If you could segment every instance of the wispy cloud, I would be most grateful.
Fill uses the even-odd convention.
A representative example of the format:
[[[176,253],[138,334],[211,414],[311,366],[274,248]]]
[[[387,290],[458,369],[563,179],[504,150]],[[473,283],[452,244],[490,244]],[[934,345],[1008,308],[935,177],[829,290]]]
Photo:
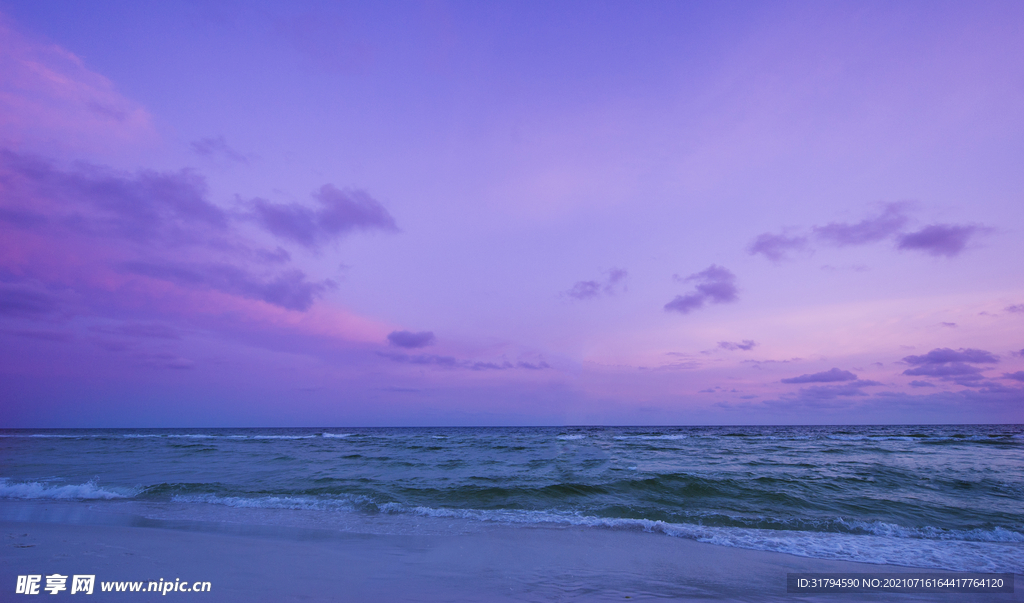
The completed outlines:
[[[842,246],[862,245],[883,240],[895,233],[905,225],[908,219],[904,213],[907,203],[888,203],[881,214],[871,218],[867,218],[855,224],[833,222],[821,227],[813,226],[813,232],[818,239],[833,245]]]
[[[747,248],[748,253],[752,255],[761,254],[775,262],[779,262],[787,258],[787,254],[805,249],[807,245],[807,237],[792,237],[781,234],[764,233],[757,236],[753,242]]]
[[[50,149],[94,150],[121,146],[155,138],[151,116],[143,107],[120,94],[109,79],[89,69],[81,58],[52,42],[34,39],[16,30],[4,15],[0,16],[0,91],[0,144],[17,148],[44,146]]]
[[[247,270],[234,265],[218,263],[200,263],[188,264],[172,262],[124,262],[120,267],[127,272],[170,282],[186,287],[210,289],[266,302],[286,309],[305,311],[326,291],[336,285],[329,279],[318,282],[310,282],[304,272],[296,269],[284,271],[268,278],[259,276]]]
[[[342,191],[328,183],[312,196],[321,204],[316,210],[297,203],[278,204],[259,198],[251,200],[254,216],[260,225],[276,236],[315,249],[326,243],[333,241],[353,230],[378,230],[397,233],[398,228],[392,216],[381,204],[361,190]]]
[[[8,284],[0,283],[0,315],[27,317],[34,317],[49,314],[57,310],[58,306],[56,299],[51,295],[32,287],[22,284]]]
[[[612,268],[606,272],[604,280],[584,280],[578,281],[565,293],[571,297],[578,300],[592,299],[604,295],[611,295],[624,288],[624,282],[629,273],[625,269],[617,268]]]
[[[815,386],[799,389],[798,396],[805,399],[820,400],[830,400],[839,397],[866,396],[869,395],[863,391],[864,387],[880,386],[882,383],[870,380],[854,380],[838,385],[831,385]]]
[[[42,341],[61,342],[66,342],[74,339],[73,333],[58,331],[51,331],[28,329],[18,330],[10,331],[9,333],[19,337]]]
[[[173,172],[139,171],[133,174],[114,171],[99,166],[83,165],[72,171],[65,171],[40,158],[0,150],[0,175],[6,184],[0,219],[18,228],[35,230],[62,229],[97,237],[114,237],[136,241],[161,241],[167,244],[186,244],[206,240],[228,230],[228,214],[206,199],[207,189],[205,179],[188,170]]]
[[[179,330],[163,324],[151,323],[125,323],[120,325],[112,326],[103,325],[91,327],[91,330],[96,332],[129,337],[149,339],[161,339],[174,340],[181,339],[181,335]]]
[[[520,361],[514,363],[506,360],[498,362],[486,361],[477,361],[462,359],[447,355],[421,354],[411,354],[387,352],[377,352],[380,356],[399,363],[475,371],[497,371],[514,369],[533,370],[542,370],[551,368],[547,362],[543,361],[534,362]]]
[[[748,351],[752,349],[757,345],[755,341],[751,340],[744,340],[740,343],[723,341],[719,342],[718,343],[719,348],[730,350],[739,350]]]
[[[164,353],[158,352],[154,353],[140,352],[133,355],[141,364],[155,368],[162,368],[180,370],[187,370],[195,368],[196,364],[195,361],[177,355],[173,353]]]
[[[725,268],[713,264],[703,271],[696,273],[684,278],[674,275],[675,279],[682,282],[697,282],[694,293],[678,296],[664,306],[665,310],[686,314],[701,307],[706,303],[726,303],[736,301],[738,292],[735,284],[736,276]]]
[[[902,232],[910,220],[906,212],[911,205],[908,201],[885,204],[881,213],[855,223],[832,222],[822,226],[814,226],[810,229],[815,239],[824,244],[839,247],[860,246],[879,242],[887,239],[894,238],[897,249],[922,251],[931,255],[953,257],[960,254],[972,238],[991,229],[978,225],[933,224],[914,232]],[[746,250],[752,255],[760,254],[775,262],[787,259],[789,253],[810,249],[807,236],[764,233],[757,236]]]
[[[957,225],[938,224],[927,226],[919,231],[899,236],[896,248],[901,249],[922,251],[934,256],[940,256],[953,257],[959,255],[964,249],[970,238],[981,231],[979,227],[968,225]]]
[[[221,156],[233,161],[245,164],[249,163],[248,158],[228,145],[223,135],[215,137],[208,137],[193,141],[190,145],[193,152],[201,156],[210,157]]]
[[[857,376],[851,372],[835,368],[833,368],[828,371],[810,374],[805,374],[797,377],[782,379],[781,382],[789,384],[812,383],[851,381],[857,380]]]
[[[105,345],[124,348],[125,341],[172,339],[173,332],[153,325],[187,325],[213,336],[278,349],[294,349],[298,340],[310,354],[337,354],[355,341],[380,341],[384,326],[335,306],[315,308],[317,300],[335,286],[332,280],[314,277],[292,265],[290,253],[281,248],[268,250],[250,238],[238,213],[222,209],[209,200],[205,180],[196,172],[124,171],[86,164],[64,169],[48,159],[0,150],[0,313],[9,324],[5,331],[36,331],[17,322],[74,323],[111,339]],[[152,357],[149,363],[185,363]]]
[[[387,339],[390,345],[403,348],[422,348],[433,344],[437,341],[434,333],[430,331],[417,332],[403,331],[394,331],[388,334]]]

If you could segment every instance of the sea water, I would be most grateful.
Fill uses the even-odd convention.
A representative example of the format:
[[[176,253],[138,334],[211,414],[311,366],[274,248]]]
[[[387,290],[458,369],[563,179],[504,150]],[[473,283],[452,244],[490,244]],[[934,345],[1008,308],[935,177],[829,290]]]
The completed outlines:
[[[1024,573],[1024,425],[949,425],[943,426],[609,427],[547,428],[377,428],[0,430],[0,505],[61,502],[65,509],[124,510],[152,518],[192,519],[227,524],[294,525],[367,532],[459,531],[496,523],[514,526],[646,531],[653,538],[678,537],[733,547],[782,552],[801,556],[963,571]]]

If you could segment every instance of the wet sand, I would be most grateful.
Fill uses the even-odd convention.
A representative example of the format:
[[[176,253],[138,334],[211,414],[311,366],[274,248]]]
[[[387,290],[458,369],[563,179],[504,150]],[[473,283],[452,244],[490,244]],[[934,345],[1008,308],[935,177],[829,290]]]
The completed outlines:
[[[0,601],[21,600],[14,592],[18,574],[95,574],[97,582],[92,601],[149,601],[182,599],[233,602],[322,601],[611,601],[666,600],[767,601],[938,601],[971,600],[963,595],[942,594],[820,595],[816,598],[785,593],[787,572],[913,572],[912,568],[802,558],[784,554],[723,547],[643,532],[581,528],[531,528],[490,525],[468,533],[436,535],[389,535],[349,533],[327,530],[149,521],[139,525],[96,525],[3,519],[0,523]],[[210,593],[102,593],[99,582],[162,580],[211,581]],[[1017,593],[980,595],[986,602],[1021,601],[1019,588]],[[79,596],[65,591],[59,597]]]

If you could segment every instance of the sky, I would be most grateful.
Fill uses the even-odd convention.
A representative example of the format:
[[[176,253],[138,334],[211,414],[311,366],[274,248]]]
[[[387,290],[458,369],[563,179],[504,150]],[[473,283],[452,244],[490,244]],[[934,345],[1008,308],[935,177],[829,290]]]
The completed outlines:
[[[75,427],[1020,423],[1024,420],[1024,7],[1020,2],[183,2],[0,0],[0,427]]]

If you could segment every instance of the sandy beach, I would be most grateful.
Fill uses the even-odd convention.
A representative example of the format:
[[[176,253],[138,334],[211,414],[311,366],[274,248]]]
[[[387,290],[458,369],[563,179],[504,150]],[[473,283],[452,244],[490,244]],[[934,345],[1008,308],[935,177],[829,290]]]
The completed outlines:
[[[570,528],[529,528],[488,525],[464,534],[394,535],[348,533],[332,530],[135,519],[136,525],[115,525],[123,519],[92,514],[82,522],[22,521],[18,517],[39,517],[28,505],[7,505],[2,524],[3,545],[0,551],[0,600],[20,600],[23,596],[13,594],[18,574],[96,574],[97,585],[90,601],[140,601],[195,598],[228,602],[325,601],[554,601],[701,600],[767,601],[852,600],[948,601],[965,599],[964,595],[818,595],[818,599],[785,593],[787,572],[913,572],[912,568],[823,560],[719,546],[637,531]],[[158,581],[211,581],[210,593],[101,593],[101,581]],[[1021,601],[1019,587],[1014,594],[977,595],[990,602]]]

